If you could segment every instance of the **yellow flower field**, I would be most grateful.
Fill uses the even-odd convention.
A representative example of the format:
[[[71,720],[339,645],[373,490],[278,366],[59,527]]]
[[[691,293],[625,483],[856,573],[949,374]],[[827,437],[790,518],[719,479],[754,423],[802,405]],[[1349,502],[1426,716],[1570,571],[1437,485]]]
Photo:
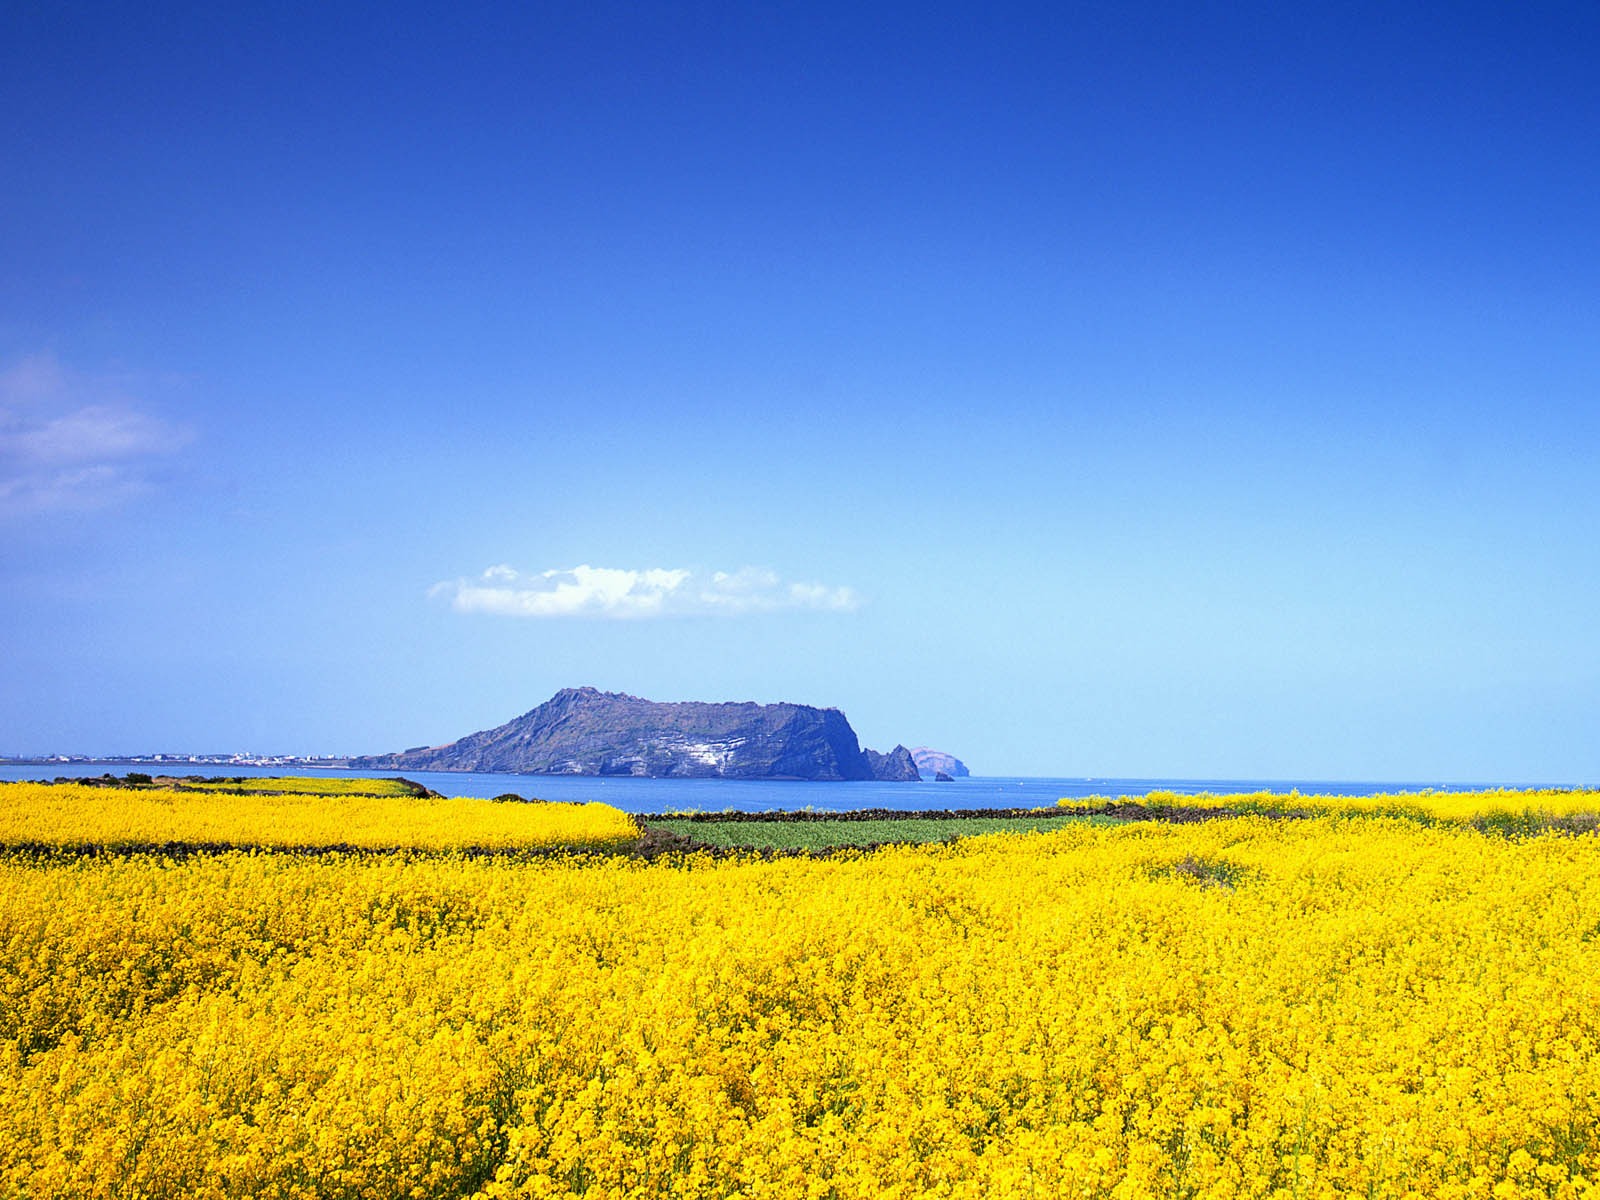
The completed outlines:
[[[402,779],[383,777],[370,778],[335,776],[235,776],[209,778],[200,780],[186,779],[175,781],[176,790],[271,792],[317,795],[355,794],[389,796],[413,796],[419,786]]]
[[[557,846],[605,846],[634,841],[639,834],[631,817],[602,803],[499,804],[485,800],[343,795],[255,795],[102,787],[74,784],[0,783],[0,846],[157,846],[172,843],[209,846],[297,848],[327,846],[437,850],[460,849],[508,850]]]
[[[1190,795],[1158,790],[1143,796],[1118,796],[1114,802],[1149,808],[1176,807],[1227,809],[1240,812],[1276,813],[1293,810],[1335,813],[1402,815],[1457,821],[1513,818],[1537,821],[1600,813],[1600,791],[1589,789],[1498,789],[1461,792],[1427,791],[1353,796],[1268,792]],[[1058,806],[1069,809],[1094,809],[1113,801],[1109,796],[1059,799]]]
[[[747,1196],[752,1197],[1597,1197],[1600,1177],[1600,840],[1593,834],[1506,838],[1382,817],[1278,821],[1252,817],[1187,825],[1088,826],[822,859],[543,859],[225,854],[184,858],[0,857],[0,1195],[37,1197]]]

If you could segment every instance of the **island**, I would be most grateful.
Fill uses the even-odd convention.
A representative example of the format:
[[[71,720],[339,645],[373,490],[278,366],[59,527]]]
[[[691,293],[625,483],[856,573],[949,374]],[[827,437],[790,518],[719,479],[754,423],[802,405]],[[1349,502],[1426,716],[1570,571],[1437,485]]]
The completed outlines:
[[[946,752],[926,747],[915,747],[910,750],[910,754],[922,776],[932,776],[937,780],[940,773],[949,776],[951,780],[968,777],[970,773],[967,767],[961,760]]]
[[[450,743],[350,759],[349,766],[358,770],[452,771],[518,774],[840,781],[918,781],[921,776],[912,752],[899,744],[886,754],[864,749],[841,710],[788,703],[667,703],[582,687],[563,689],[546,702],[499,727],[470,734]]]

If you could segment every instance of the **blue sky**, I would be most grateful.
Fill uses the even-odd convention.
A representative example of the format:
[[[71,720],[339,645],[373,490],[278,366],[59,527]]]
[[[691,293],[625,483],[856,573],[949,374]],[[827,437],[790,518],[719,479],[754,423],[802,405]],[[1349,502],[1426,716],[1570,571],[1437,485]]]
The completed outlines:
[[[843,707],[867,745],[938,745],[986,774],[1600,782],[1600,505],[1594,476],[1600,444],[1600,9],[1574,5],[865,5],[71,6],[21,2],[0,23],[0,754],[194,749],[356,754],[451,739],[583,683],[663,699],[787,700]]]

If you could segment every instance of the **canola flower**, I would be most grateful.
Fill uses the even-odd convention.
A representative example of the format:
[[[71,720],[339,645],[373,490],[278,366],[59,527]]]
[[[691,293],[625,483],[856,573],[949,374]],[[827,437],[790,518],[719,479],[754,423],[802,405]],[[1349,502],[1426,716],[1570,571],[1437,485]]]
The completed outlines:
[[[417,794],[419,786],[400,778],[384,777],[241,776],[200,779],[175,779],[173,785],[175,790],[273,792],[319,795],[355,794],[389,796],[408,796]]]
[[[1522,825],[1535,825],[1555,819],[1600,813],[1600,791],[1589,789],[1492,789],[1471,791],[1424,791],[1356,796],[1267,792],[1191,795],[1159,790],[1143,796],[1062,798],[1056,804],[1065,809],[1096,809],[1113,802],[1148,808],[1184,807],[1273,814],[1287,811],[1389,815],[1451,821],[1507,821]]]
[[[1145,1197],[1600,1197],[1600,838],[1593,834],[1489,838],[1470,828],[1386,818],[1243,819],[1186,825],[1083,826],[820,859],[544,859],[270,855],[0,858],[0,1195],[38,1197]]]
[[[298,848],[328,846],[433,850],[469,849],[508,850],[545,847],[618,845],[634,841],[639,832],[629,815],[601,803],[500,804],[485,800],[350,795],[247,795],[140,788],[112,788],[74,784],[0,783],[0,846],[156,846],[174,843],[207,846]]]

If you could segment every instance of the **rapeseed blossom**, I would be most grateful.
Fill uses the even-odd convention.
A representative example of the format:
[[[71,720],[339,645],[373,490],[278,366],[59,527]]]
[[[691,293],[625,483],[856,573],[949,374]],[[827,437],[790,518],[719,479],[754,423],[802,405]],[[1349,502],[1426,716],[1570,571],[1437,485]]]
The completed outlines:
[[[336,776],[248,776],[197,778],[190,777],[171,779],[171,786],[176,790],[226,791],[241,793],[271,792],[310,795],[347,795],[400,796],[417,795],[425,789],[403,778],[389,777],[364,778],[340,775]]]
[[[0,857],[0,1196],[194,1196],[1023,1197],[1600,1197],[1600,842],[1594,834],[1495,838],[1461,827],[1378,817],[1276,821],[1248,817],[1189,825],[1088,826],[816,859],[277,855]]]
[[[630,816],[601,803],[496,803],[483,799],[398,796],[291,794],[246,795],[165,789],[100,787],[80,784],[0,783],[0,846],[106,847],[184,845],[280,848],[343,846],[376,849],[476,849],[509,850],[556,846],[602,846],[633,842],[639,833]]]
[[[1554,819],[1600,814],[1600,791],[1589,789],[1524,789],[1490,788],[1471,791],[1446,791],[1432,790],[1352,796],[1279,792],[1183,794],[1157,790],[1141,796],[1061,798],[1056,805],[1068,809],[1099,809],[1111,803],[1152,809],[1177,808],[1223,809],[1247,813],[1342,813],[1404,816],[1432,820],[1493,822],[1505,820],[1533,826]]]

